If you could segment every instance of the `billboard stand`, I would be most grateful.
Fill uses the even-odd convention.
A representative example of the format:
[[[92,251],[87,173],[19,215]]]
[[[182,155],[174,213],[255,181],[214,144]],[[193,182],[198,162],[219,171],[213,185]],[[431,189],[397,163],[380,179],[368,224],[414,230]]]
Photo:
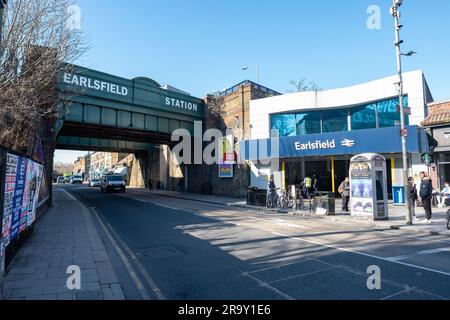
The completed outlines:
[[[6,150],[0,147],[0,301],[3,297],[3,288],[5,273],[5,263],[6,249],[3,238],[2,233],[2,226],[4,206],[5,175],[6,173],[5,168],[6,170]]]

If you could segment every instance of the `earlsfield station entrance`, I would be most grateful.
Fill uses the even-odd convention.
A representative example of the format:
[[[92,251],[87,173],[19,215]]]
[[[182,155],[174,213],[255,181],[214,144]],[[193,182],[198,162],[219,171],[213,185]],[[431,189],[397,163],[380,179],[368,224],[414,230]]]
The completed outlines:
[[[337,193],[339,186],[344,179],[349,176],[350,161],[353,156],[363,153],[379,153],[386,158],[388,193],[392,198],[393,187],[401,184],[401,141],[398,127],[389,127],[363,130],[287,137],[280,137],[268,139],[250,140],[243,142],[243,157],[251,162],[252,170],[252,185],[262,189],[266,188],[267,177],[273,175],[278,188],[279,187],[283,189],[292,185],[300,185],[304,178],[316,176],[317,180],[317,190]],[[429,150],[428,138],[426,132],[418,126],[408,126],[409,133],[407,149],[410,155],[419,154]]]

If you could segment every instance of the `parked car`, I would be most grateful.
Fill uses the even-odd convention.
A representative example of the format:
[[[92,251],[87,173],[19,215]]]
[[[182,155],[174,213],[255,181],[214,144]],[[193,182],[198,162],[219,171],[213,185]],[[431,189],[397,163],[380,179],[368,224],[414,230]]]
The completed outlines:
[[[118,190],[119,191],[123,193],[125,193],[126,187],[125,178],[121,175],[106,175],[102,177],[101,182],[100,188],[101,192],[109,192]]]
[[[59,184],[64,184],[66,183],[66,179],[62,176],[58,176],[60,177],[57,177],[56,183]]]
[[[78,183],[81,184],[83,183],[83,178],[82,174],[74,174],[71,178],[71,183],[74,184]]]
[[[94,178],[90,180],[89,185],[91,187],[99,187],[101,186],[101,182],[100,179]]]

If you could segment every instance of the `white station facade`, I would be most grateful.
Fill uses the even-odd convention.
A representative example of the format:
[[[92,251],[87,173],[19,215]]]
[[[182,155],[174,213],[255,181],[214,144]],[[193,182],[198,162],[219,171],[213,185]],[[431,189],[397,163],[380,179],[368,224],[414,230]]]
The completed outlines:
[[[354,155],[362,153],[378,153],[386,157],[389,197],[393,197],[397,186],[401,188],[403,184],[401,172],[402,168],[399,102],[397,88],[398,76],[392,76],[386,78],[348,87],[336,89],[295,93],[255,100],[250,102],[250,116],[251,138],[243,143],[244,159],[250,161],[251,169],[251,185],[262,189],[266,188],[268,176],[273,174],[279,187],[298,184],[307,176],[317,175],[319,181],[318,188],[322,191],[331,191],[336,192],[340,183],[349,173],[350,160]],[[405,115],[408,132],[407,142],[410,161],[410,175],[417,178],[420,171],[426,170],[426,166],[421,161],[421,154],[429,151],[429,137],[420,126],[420,122],[427,116],[427,104],[434,101],[422,71],[404,72],[404,95]],[[276,138],[279,145],[277,153],[272,155],[270,150],[265,152],[258,147],[258,152],[249,152],[252,145],[270,145]],[[278,169],[274,171],[267,163],[268,158],[279,162]]]

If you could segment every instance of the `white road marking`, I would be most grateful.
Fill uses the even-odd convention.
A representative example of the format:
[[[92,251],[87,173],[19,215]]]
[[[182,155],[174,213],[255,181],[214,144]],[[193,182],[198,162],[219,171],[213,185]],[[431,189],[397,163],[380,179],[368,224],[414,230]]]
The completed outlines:
[[[394,297],[401,294],[406,293],[410,293],[412,291],[416,291],[414,290],[418,288],[417,287],[414,287],[410,288],[406,288],[406,289],[401,291],[384,297],[379,300],[386,300]]]
[[[285,264],[279,265],[274,266],[260,269],[252,271],[247,272],[249,273],[256,273],[269,270],[277,269],[297,264],[308,261],[313,260],[312,258],[308,258],[301,261],[294,262]]]
[[[158,300],[165,300],[165,298],[161,291],[157,286],[154,281],[147,272],[143,266],[140,261],[134,254],[131,250],[114,230],[105,220],[104,224],[98,213],[96,208],[92,207],[92,209],[99,220],[103,228],[107,228],[114,234],[114,238],[119,242],[131,257],[138,267],[145,280],[156,296]],[[113,242],[117,245],[112,236],[109,232],[105,229],[105,231]],[[120,247],[116,247],[121,251]],[[125,259],[128,260],[125,255]],[[139,279],[138,280],[140,283]]]
[[[251,278],[257,282],[261,287],[264,287],[277,294],[287,300],[296,300],[296,299],[281,291],[273,287],[267,283],[249,274],[246,275],[246,276]]]
[[[417,252],[417,255],[426,255],[438,253],[443,252],[450,251],[450,248],[446,247],[445,248],[441,248],[428,250],[425,250]]]
[[[134,270],[131,265],[128,259],[116,242],[114,238],[111,234],[97,213],[95,208],[91,208],[105,233],[124,264],[128,272],[132,279],[135,283],[141,295],[144,300],[150,300],[150,297],[145,289],[145,288]]]
[[[328,268],[327,268],[310,272],[301,274],[299,274],[292,276],[269,282],[271,284],[281,282],[298,278],[324,272],[336,269],[336,267],[330,267]]]
[[[401,255],[403,256],[389,257],[385,258],[385,259],[393,262],[396,261],[406,260],[410,258],[411,257],[413,256],[409,255]]]
[[[286,238],[294,239],[295,240],[314,244],[330,248],[337,250],[351,253],[360,255],[371,258],[398,264],[431,272],[443,275],[450,277],[450,273],[430,268],[423,267],[399,261],[393,261],[386,258],[374,255],[343,248],[338,247],[334,245],[325,244],[315,241],[303,239],[298,237],[294,237],[276,232],[272,232],[272,234]]]
[[[142,283],[133,269],[127,258],[105,226],[102,221],[97,214],[95,208],[91,208],[100,225],[105,232],[108,238],[124,264],[130,276],[135,283],[135,284],[138,289],[141,296],[144,300],[150,300],[150,297],[146,291]],[[83,203],[70,193],[66,190],[62,189],[68,196],[79,204],[82,208],[86,208]]]

